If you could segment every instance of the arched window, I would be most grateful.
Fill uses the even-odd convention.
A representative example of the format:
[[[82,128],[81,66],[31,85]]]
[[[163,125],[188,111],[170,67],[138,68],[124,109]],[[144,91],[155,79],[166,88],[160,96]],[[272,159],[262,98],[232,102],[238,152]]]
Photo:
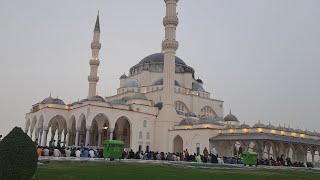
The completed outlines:
[[[142,139],[142,131],[140,131],[139,134],[139,139]]]
[[[181,112],[181,114],[189,113],[189,111],[187,107],[183,102],[179,101],[178,101],[176,102],[175,103],[175,107],[177,111]]]
[[[209,106],[206,106],[202,108],[201,111],[201,116],[217,116],[214,110]]]
[[[143,127],[147,127],[147,121],[145,119],[143,122]]]
[[[146,137],[148,139],[150,139],[150,133],[148,131]]]

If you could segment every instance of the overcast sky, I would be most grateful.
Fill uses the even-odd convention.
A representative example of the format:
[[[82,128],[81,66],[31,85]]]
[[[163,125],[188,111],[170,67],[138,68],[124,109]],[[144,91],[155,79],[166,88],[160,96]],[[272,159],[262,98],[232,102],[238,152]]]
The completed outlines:
[[[276,125],[290,124],[292,128],[297,128],[320,131],[319,109],[320,105],[320,71],[320,0],[180,0],[178,6],[180,22],[177,31],[177,40],[181,43],[177,55],[195,69],[196,73],[204,82],[205,89],[212,93],[212,98],[224,100],[225,115],[231,109],[240,121],[252,125],[260,120],[266,124],[270,122]],[[1,85],[0,94],[1,103],[0,134],[5,134],[15,126],[24,126],[24,116],[34,104],[41,101],[51,93],[69,103],[86,97],[88,88],[89,61],[91,53],[90,45],[97,11],[100,10],[101,35],[102,48],[100,52],[100,59],[98,93],[103,96],[114,95],[119,84],[119,77],[146,56],[156,52],[160,52],[161,42],[164,37],[164,30],[162,22],[165,12],[164,0],[99,0],[82,1],[74,0],[66,1],[62,0],[52,1],[30,0],[26,1],[8,0],[0,2],[0,81]]]

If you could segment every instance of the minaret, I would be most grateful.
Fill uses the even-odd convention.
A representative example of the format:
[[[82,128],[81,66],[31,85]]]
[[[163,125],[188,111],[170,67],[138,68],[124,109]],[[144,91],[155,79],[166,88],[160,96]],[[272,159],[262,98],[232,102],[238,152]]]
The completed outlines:
[[[162,48],[164,55],[164,78],[162,100],[163,98],[163,106],[157,118],[156,127],[155,148],[160,151],[166,152],[171,151],[168,138],[168,130],[172,127],[177,120],[177,114],[174,105],[174,98],[173,100],[174,92],[175,68],[175,58],[176,52],[178,48],[178,43],[176,40],[176,28],[179,21],[177,15],[176,9],[178,0],[164,0],[166,4],[166,15],[163,20],[163,24],[165,28],[165,39],[162,43]]]
[[[99,52],[101,48],[100,39],[100,28],[99,17],[99,13],[98,13],[94,30],[93,40],[91,44],[92,54],[92,56],[89,62],[90,66],[90,74],[88,77],[89,86],[88,99],[96,95],[96,90],[97,82],[99,81],[99,77],[97,76],[98,68],[98,67],[100,63],[99,58]]]

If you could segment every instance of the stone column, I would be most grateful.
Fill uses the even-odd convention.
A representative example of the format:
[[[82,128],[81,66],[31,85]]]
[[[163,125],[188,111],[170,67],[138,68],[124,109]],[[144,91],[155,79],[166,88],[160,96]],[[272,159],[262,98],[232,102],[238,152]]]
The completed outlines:
[[[30,131],[30,135],[31,141],[33,136],[33,131],[34,130]]]
[[[293,150],[293,154],[292,157],[294,162],[297,161],[297,155],[295,150]]]
[[[65,142],[66,140],[66,146],[70,146],[70,141],[71,137],[70,139],[71,133],[72,132],[68,132],[66,138]]]
[[[41,131],[40,130],[38,139],[38,143],[41,147],[42,140],[42,136],[43,132]]]
[[[68,133],[65,133],[64,136],[64,141],[63,146],[65,147],[67,145],[66,140],[67,142],[67,137]]]
[[[76,137],[75,142],[75,146],[79,146],[79,131],[76,131]]]
[[[315,165],[315,152],[311,152],[312,160],[312,164]]]
[[[58,141],[61,141],[62,131],[58,131]]]
[[[306,151],[302,153],[305,153],[303,154],[304,158],[305,165],[308,161],[307,158],[307,156],[308,152]]]
[[[110,140],[113,140],[113,136],[114,128],[111,128],[109,129],[110,133]]]
[[[101,143],[102,133],[102,129],[100,130],[99,128],[98,133],[98,147],[101,147]]]
[[[266,147],[267,153],[267,157],[269,161],[270,158],[270,150],[271,150],[270,146],[268,146]]]
[[[85,146],[87,146],[89,144],[90,146],[90,129],[87,129],[86,132],[86,140],[85,144],[86,142]]]
[[[43,130],[42,139],[42,143],[41,141],[42,145],[42,146],[46,146],[47,136],[47,130]]]
[[[39,132],[35,131],[34,136],[34,142],[36,142],[39,134],[37,133]]]
[[[74,132],[69,132],[68,139],[67,137],[68,141],[68,146],[72,146],[73,145],[74,137]]]

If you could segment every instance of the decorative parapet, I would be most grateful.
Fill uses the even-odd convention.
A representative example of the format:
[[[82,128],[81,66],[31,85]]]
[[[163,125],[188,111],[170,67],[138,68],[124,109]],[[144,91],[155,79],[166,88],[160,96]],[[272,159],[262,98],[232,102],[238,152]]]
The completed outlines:
[[[172,40],[164,40],[162,43],[162,47],[164,51],[167,50],[172,50],[176,51],[178,49],[179,45],[178,41]]]
[[[99,81],[99,77],[96,77],[88,76],[88,81],[91,82],[98,82]]]
[[[164,26],[171,25],[178,26],[179,22],[179,21],[178,17],[174,16],[174,17],[167,16],[163,18],[163,24]]]
[[[92,66],[99,66],[100,65],[100,61],[98,60],[90,59],[89,64]]]
[[[91,49],[96,49],[100,50],[101,48],[101,43],[97,42],[92,42],[91,45]]]

